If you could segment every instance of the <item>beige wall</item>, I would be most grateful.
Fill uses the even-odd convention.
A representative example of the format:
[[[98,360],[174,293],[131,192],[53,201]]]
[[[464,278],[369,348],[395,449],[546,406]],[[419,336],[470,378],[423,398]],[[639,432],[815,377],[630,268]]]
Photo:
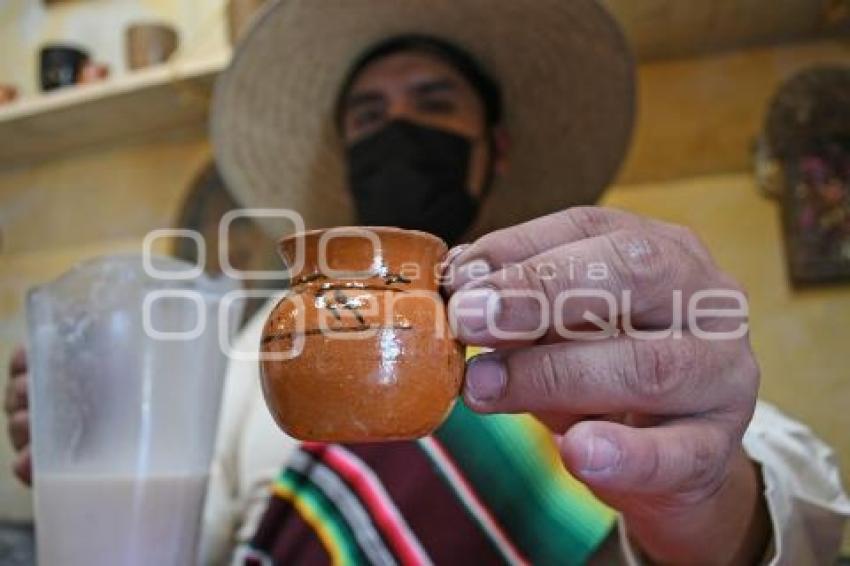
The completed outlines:
[[[639,71],[639,111],[632,149],[617,184],[629,184],[672,179],[723,172],[743,171],[749,168],[752,143],[760,130],[766,108],[779,84],[803,68],[821,64],[847,64],[850,59],[850,37],[843,40],[828,40],[774,47],[757,48],[696,59],[659,61],[641,65]]]

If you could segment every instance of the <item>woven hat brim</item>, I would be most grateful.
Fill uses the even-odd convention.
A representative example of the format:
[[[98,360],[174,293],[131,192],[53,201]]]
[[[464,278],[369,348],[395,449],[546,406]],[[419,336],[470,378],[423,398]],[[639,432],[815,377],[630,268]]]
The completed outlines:
[[[635,61],[615,20],[594,0],[279,0],[271,3],[239,46],[229,67],[218,80],[213,103],[212,133],[217,163],[231,191],[245,207],[286,208],[300,212],[309,229],[354,224],[353,206],[346,185],[344,151],[333,121],[334,105],[347,72],[358,54],[387,37],[410,33],[432,35],[455,43],[472,53],[503,86],[505,123],[511,139],[510,170],[496,181],[480,213],[474,232],[479,234],[518,223],[577,204],[593,204],[618,170],[630,140],[635,111]]]

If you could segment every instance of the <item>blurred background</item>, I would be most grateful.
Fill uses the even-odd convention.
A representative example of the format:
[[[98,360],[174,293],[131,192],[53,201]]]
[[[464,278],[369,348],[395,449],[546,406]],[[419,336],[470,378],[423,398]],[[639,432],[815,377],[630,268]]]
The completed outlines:
[[[762,396],[808,425],[837,450],[846,485],[850,484],[850,329],[850,205],[848,145],[850,102],[850,0],[603,0],[622,23],[639,59],[640,109],[632,151],[604,203],[692,227],[703,238],[722,267],[739,279],[750,292],[752,340],[763,371]],[[212,85],[261,0],[0,0],[0,359],[3,383],[10,352],[25,339],[24,301],[27,288],[57,276],[81,259],[119,251],[137,251],[146,233],[155,228],[189,227],[202,231],[214,245],[219,216],[235,206],[213,167],[206,125]],[[8,438],[0,434],[0,523],[26,523],[31,517],[30,493],[12,478]],[[272,246],[252,224],[234,230],[231,262],[247,270],[276,265]],[[162,240],[159,249],[189,258],[194,251]],[[217,271],[217,253],[211,248],[207,269]],[[845,536],[844,552],[850,555],[850,536]],[[45,61],[44,46],[54,47]]]

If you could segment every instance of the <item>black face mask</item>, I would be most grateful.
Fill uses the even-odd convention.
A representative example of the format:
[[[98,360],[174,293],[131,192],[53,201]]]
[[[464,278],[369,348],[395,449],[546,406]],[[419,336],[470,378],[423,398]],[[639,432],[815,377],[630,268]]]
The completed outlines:
[[[472,145],[469,139],[446,131],[417,125],[406,121],[393,121],[379,131],[356,143],[349,150],[348,155],[350,187],[355,199],[359,223],[366,225],[385,225],[425,231],[443,238],[450,245],[455,244],[471,225],[478,211],[478,202],[468,193],[467,184]]]

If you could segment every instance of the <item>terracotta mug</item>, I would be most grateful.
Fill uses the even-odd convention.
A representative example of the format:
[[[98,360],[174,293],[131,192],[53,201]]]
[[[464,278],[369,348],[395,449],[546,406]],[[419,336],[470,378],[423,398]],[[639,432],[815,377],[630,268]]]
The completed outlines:
[[[0,84],[0,105],[7,104],[12,102],[16,99],[18,95],[18,91],[16,87],[12,85]]]
[[[166,62],[177,49],[179,41],[178,33],[173,27],[166,24],[145,23],[132,25],[127,28],[125,37],[127,62],[129,68],[135,70]]]
[[[451,335],[444,304],[438,292],[438,265],[448,248],[442,240],[429,234],[392,228],[345,228],[309,232],[282,239],[278,251],[290,270],[291,286],[265,323],[261,345],[261,380],[266,403],[279,426],[289,435],[302,440],[325,442],[357,442],[414,439],[431,433],[447,416],[460,392],[464,367],[463,347]]]
[[[82,68],[78,77],[78,82],[81,84],[89,84],[102,81],[108,78],[109,74],[109,67],[107,64],[88,61]]]

